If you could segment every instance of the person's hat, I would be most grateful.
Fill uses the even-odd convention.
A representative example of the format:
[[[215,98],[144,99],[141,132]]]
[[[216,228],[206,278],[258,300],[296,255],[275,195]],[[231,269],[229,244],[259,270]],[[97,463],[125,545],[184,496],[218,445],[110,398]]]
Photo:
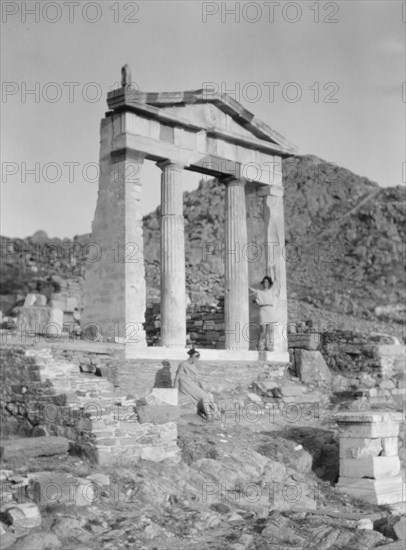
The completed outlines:
[[[196,355],[200,356],[200,353],[194,348],[192,348],[188,350],[187,354],[190,356]]]

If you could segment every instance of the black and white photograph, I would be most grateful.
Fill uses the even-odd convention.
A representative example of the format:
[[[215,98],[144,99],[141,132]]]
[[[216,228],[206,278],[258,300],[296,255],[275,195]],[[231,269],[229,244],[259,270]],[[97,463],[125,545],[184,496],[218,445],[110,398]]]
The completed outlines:
[[[406,545],[406,1],[398,0],[203,1],[199,0],[1,0],[1,22],[0,415],[0,549],[7,550],[404,550]]]

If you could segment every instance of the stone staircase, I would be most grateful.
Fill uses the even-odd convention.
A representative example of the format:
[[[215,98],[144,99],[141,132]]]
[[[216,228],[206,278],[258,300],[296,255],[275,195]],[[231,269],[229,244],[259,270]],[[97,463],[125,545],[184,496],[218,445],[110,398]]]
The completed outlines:
[[[121,390],[117,388],[106,378],[92,374],[81,372],[77,363],[56,358],[50,348],[30,348],[25,350],[27,367],[36,379],[36,384],[48,391],[38,393],[29,401],[28,416],[32,422],[42,427],[46,434],[66,437],[70,441],[71,451],[86,455],[91,462],[110,466],[137,462],[140,458],[157,461],[178,457],[179,451],[177,444],[177,426],[175,422],[163,422],[155,425],[154,421],[141,423],[135,409],[136,403],[134,399],[126,399],[127,388]]]

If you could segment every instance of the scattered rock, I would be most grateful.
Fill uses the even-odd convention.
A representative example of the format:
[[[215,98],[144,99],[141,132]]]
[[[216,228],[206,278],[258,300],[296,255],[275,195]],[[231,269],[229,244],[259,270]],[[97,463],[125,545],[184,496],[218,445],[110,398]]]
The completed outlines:
[[[3,481],[8,480],[12,475],[13,477],[14,473],[12,470],[2,469],[0,471],[0,482]]]
[[[337,375],[333,377],[332,383],[332,387],[333,391],[338,391],[348,389],[351,383],[351,381],[347,378],[341,375]]]
[[[31,533],[27,536],[19,540],[18,546],[18,550],[54,550],[58,549],[62,547],[62,543],[55,534],[44,532],[37,533]]]
[[[394,389],[396,388],[396,384],[391,380],[389,379],[387,379],[380,382],[379,387],[382,389],[387,389],[389,390]]]
[[[359,379],[360,385],[368,388],[373,388],[376,384],[376,382],[374,378],[370,375],[366,373],[362,373]]]
[[[110,484],[110,477],[102,473],[95,473],[97,474],[92,474],[88,476],[87,476],[86,480],[87,479],[94,482],[99,486],[103,487],[111,485]]]
[[[247,396],[251,401],[260,404],[262,404],[262,400],[261,397],[254,393],[248,393]]]
[[[293,397],[302,395],[304,390],[303,386],[299,384],[291,383],[285,383],[281,385],[281,392],[283,397]]]
[[[238,543],[240,544],[246,549],[248,550],[250,548],[254,541],[254,539],[253,535],[245,533],[239,538]]]
[[[221,514],[226,514],[230,512],[230,507],[222,503],[213,503],[210,505],[210,509]]]
[[[372,520],[368,518],[366,518],[358,520],[356,525],[357,529],[364,530],[373,530],[374,526],[373,522]]]

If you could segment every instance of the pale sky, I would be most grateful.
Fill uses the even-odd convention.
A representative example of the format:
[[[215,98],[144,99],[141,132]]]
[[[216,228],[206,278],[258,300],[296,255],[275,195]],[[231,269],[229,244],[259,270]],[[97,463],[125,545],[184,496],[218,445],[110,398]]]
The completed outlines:
[[[402,166],[405,161],[405,101],[405,42],[406,5],[403,1],[275,2],[126,1],[66,2],[9,2],[2,0],[1,68],[2,86],[2,213],[0,234],[11,237],[25,237],[42,228],[51,237],[67,237],[90,232],[97,199],[97,172],[100,121],[107,109],[106,94],[119,83],[123,63],[130,63],[134,83],[143,91],[173,91],[199,89],[209,82],[229,93],[246,108],[298,146],[300,154],[312,154],[345,167],[384,186],[402,185]],[[159,204],[160,170],[147,161],[144,183],[143,212],[147,213]],[[198,184],[199,175],[185,172],[184,188],[190,190]]]

